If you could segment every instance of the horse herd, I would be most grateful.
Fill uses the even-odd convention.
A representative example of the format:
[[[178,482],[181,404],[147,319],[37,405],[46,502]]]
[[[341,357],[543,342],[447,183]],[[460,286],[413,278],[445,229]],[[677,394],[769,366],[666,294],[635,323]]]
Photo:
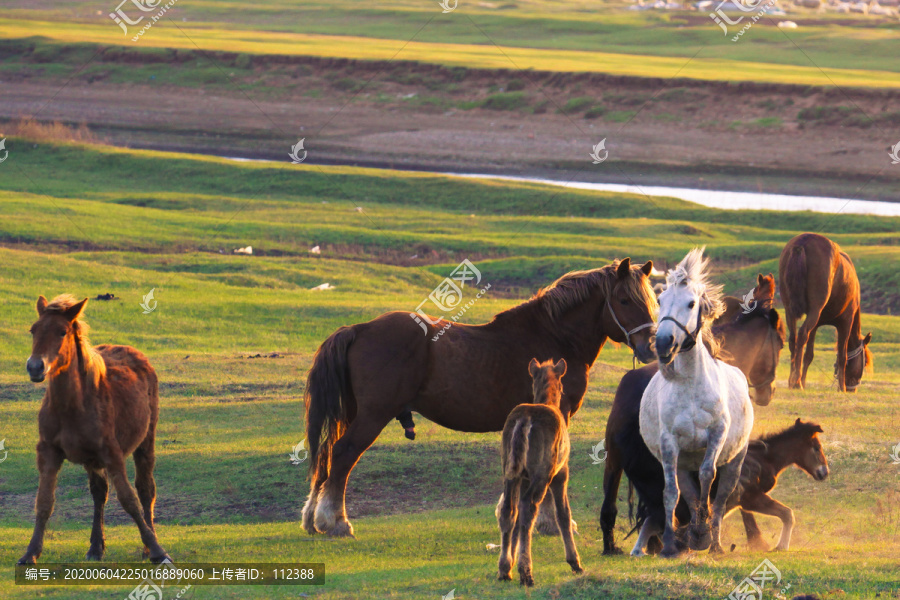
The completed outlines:
[[[354,535],[345,508],[345,490],[351,470],[384,428],[395,418],[411,431],[413,410],[441,426],[464,432],[502,431],[502,469],[505,485],[496,511],[501,532],[500,579],[508,579],[517,560],[521,583],[532,586],[530,547],[533,524],[549,514],[564,539],[567,561],[575,573],[582,569],[574,541],[567,495],[569,443],[567,425],[582,404],[591,367],[607,339],[627,344],[646,366],[626,373],[619,385],[607,423],[602,526],[605,553],[617,552],[613,536],[618,488],[623,471],[638,494],[639,538],[632,555],[660,549],[665,557],[690,550],[720,550],[719,529],[725,513],[740,508],[752,548],[764,546],[751,512],[776,515],[785,523],[777,549],[788,548],[793,520],[789,509],[768,496],[779,473],[794,463],[820,481],[829,472],[818,436],[821,426],[799,420],[780,433],[750,440],[753,416],[749,387],[758,406],[770,403],[786,330],[774,305],[775,277],[760,275],[751,301],[721,298],[721,286],[711,285],[703,249],[693,249],[669,274],[658,300],[650,284],[652,261],[638,266],[625,259],[600,268],[566,274],[528,300],[481,325],[453,324],[436,343],[429,341],[444,324],[437,320],[427,333],[404,312],[390,312],[366,323],[340,328],[319,347],[308,375],[304,399],[311,488],[302,512],[302,527],[311,534]],[[34,563],[41,554],[46,523],[53,509],[57,474],[65,458],[86,468],[95,507],[88,559],[101,559],[104,553],[103,514],[111,478],[121,504],[138,526],[146,555],[155,563],[169,558],[154,534],[154,442],[158,413],[158,382],[146,356],[127,346],[91,346],[82,316],[86,303],[64,294],[50,302],[40,296],[27,370],[33,382],[49,380],[38,418],[40,440],[36,448],[39,477],[34,534],[19,564]],[[836,377],[841,391],[854,391],[873,359],[867,347],[872,335],[860,335],[859,284],[851,261],[831,240],[815,234],[803,234],[790,241],[780,256],[779,283],[791,349],[790,387],[804,387],[818,327],[831,324],[838,330]],[[134,454],[136,494],[127,480],[124,458]],[[807,315],[798,332],[797,319]]]

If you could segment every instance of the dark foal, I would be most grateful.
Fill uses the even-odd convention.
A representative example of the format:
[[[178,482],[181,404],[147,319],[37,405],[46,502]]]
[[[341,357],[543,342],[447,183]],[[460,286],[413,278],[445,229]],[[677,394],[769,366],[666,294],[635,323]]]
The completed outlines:
[[[501,553],[499,561],[499,580],[510,580],[512,567],[517,557],[520,583],[527,586],[533,586],[531,551],[532,532],[539,507],[549,488],[555,504],[557,523],[564,542],[567,562],[576,574],[583,572],[573,537],[567,488],[570,445],[567,431],[568,417],[559,410],[562,387],[560,380],[566,371],[566,361],[562,359],[554,365],[551,360],[540,364],[533,358],[528,367],[533,380],[534,404],[519,404],[508,416],[502,434],[502,466],[504,477],[504,490],[497,507],[497,516],[501,534]]]
[[[89,485],[94,501],[94,514],[88,559],[101,560],[105,550],[103,515],[109,488],[107,477],[111,478],[121,505],[138,525],[145,552],[155,564],[169,558],[158,542],[154,529],[155,482],[153,477],[155,432],[158,416],[158,384],[155,372],[145,356],[132,347],[103,345],[92,348],[86,337],[88,327],[80,318],[87,301],[77,302],[71,295],[62,295],[49,302],[42,295],[37,302],[38,320],[32,325],[33,351],[26,365],[32,382],[41,382],[50,377],[38,416],[39,440],[37,447],[37,464],[40,478],[36,504],[36,519],[33,537],[18,564],[33,564],[41,555],[46,524],[53,511],[58,473],[65,459],[84,466],[89,475]],[[135,462],[137,496],[127,479],[125,458],[133,453]]]

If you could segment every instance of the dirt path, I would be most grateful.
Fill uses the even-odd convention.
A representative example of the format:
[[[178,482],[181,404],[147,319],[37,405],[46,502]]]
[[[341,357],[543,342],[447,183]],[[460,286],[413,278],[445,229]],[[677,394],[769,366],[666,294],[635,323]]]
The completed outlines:
[[[259,79],[251,85],[202,88],[113,83],[75,78],[69,82],[23,77],[11,84],[0,82],[0,121],[34,115],[41,120],[84,124],[114,145],[288,161],[291,146],[304,137],[309,163],[336,163],[460,172],[498,173],[562,179],[896,200],[900,166],[892,166],[887,150],[900,140],[900,126],[874,126],[864,120],[886,115],[889,103],[877,93],[845,97],[831,89],[813,93],[784,86],[726,86],[694,82],[688,87],[673,87],[672,83],[623,79],[619,82],[533,80],[526,82],[515,106],[502,110],[489,110],[490,98],[513,99],[504,88],[510,75],[477,72],[452,85],[414,78],[401,83],[377,74],[363,89],[342,90],[347,81],[366,81],[359,67],[343,78],[323,67],[309,72],[289,87],[308,91],[291,95],[274,79]],[[582,111],[560,114],[573,98],[602,98],[605,115],[587,119]],[[610,160],[594,166],[589,155],[593,145],[605,138]],[[825,117],[800,119],[798,115],[823,107]]]

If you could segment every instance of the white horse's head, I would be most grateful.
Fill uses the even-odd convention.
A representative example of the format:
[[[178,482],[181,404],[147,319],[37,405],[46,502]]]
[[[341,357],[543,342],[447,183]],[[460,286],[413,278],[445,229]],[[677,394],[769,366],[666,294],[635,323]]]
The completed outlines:
[[[709,329],[713,320],[724,311],[721,285],[711,285],[707,269],[710,261],[702,256],[706,247],[692,249],[679,264],[667,274],[666,288],[659,296],[660,309],[656,337],[656,351],[661,364],[666,365],[672,362],[679,351],[688,351],[705,336],[711,336]]]

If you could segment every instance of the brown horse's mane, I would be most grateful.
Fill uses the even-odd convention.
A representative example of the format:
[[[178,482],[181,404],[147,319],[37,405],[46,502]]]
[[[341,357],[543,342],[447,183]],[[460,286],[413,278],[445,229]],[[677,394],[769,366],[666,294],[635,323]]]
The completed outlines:
[[[774,301],[770,298],[757,303],[753,310],[748,313],[740,313],[732,322],[712,327],[714,333],[719,337],[723,331],[735,328],[744,323],[752,319],[759,318],[768,318],[769,311],[774,307]],[[783,319],[779,318],[775,329],[783,346],[786,340],[786,328]]]
[[[77,351],[87,380],[93,384],[94,389],[98,388],[101,380],[106,374],[106,365],[103,359],[90,343],[88,337],[89,327],[80,316],[72,322],[73,333],[75,337]],[[45,312],[61,314],[80,302],[71,294],[64,294],[56,297],[45,307]]]
[[[590,270],[577,270],[565,274],[549,285],[539,290],[527,304],[538,304],[542,306],[551,320],[556,320],[572,308],[584,303],[598,289],[608,299],[617,280],[616,272],[621,261],[616,259],[610,265]],[[647,278],[632,276],[623,282],[628,296],[632,301],[652,307],[657,305],[656,296]]]

